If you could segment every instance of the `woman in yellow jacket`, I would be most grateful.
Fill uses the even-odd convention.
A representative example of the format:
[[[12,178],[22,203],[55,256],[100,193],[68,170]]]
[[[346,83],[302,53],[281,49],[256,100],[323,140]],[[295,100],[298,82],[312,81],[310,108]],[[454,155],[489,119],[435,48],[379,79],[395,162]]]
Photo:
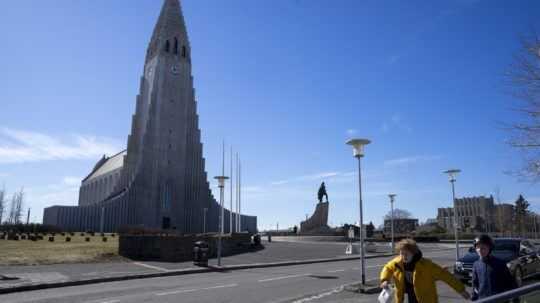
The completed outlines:
[[[386,264],[380,274],[381,288],[388,288],[389,282],[393,279],[396,286],[395,299],[397,303],[403,303],[406,295],[408,299],[407,303],[438,303],[438,296],[436,286],[436,281],[440,280],[446,283],[467,300],[471,297],[465,289],[465,286],[450,273],[430,260],[424,258],[415,241],[411,239],[404,239],[398,243],[397,248],[399,251],[400,255]]]

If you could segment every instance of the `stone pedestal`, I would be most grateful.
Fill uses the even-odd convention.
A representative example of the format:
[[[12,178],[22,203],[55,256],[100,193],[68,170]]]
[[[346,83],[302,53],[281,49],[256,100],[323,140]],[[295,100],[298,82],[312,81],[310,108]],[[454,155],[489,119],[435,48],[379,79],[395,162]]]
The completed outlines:
[[[315,211],[311,217],[304,221],[300,225],[300,234],[323,234],[329,231],[329,227],[327,223],[328,222],[329,202],[324,202],[322,203],[318,203],[316,207]]]

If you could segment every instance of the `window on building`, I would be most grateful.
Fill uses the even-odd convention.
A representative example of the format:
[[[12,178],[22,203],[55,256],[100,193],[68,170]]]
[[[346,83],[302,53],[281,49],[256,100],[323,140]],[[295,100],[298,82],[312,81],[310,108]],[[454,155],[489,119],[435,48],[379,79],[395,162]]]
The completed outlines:
[[[182,46],[182,57],[184,57],[185,59],[186,55],[186,47],[184,46]]]
[[[175,41],[174,44],[174,54],[177,55],[178,53],[178,41],[176,37],[174,40]]]
[[[165,44],[165,51],[168,53],[170,50],[170,43],[168,39]]]

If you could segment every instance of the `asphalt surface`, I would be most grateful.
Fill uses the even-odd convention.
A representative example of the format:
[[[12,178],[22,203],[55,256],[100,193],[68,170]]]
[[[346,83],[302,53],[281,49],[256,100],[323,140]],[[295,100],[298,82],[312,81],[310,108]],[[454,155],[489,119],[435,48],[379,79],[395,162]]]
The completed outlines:
[[[6,303],[15,302],[74,302],[97,303],[146,302],[263,302],[293,302],[297,300],[333,290],[345,284],[357,282],[360,276],[360,260],[291,266],[254,269],[215,273],[207,273],[183,276],[166,277],[97,284],[0,295],[0,302]],[[452,249],[437,250],[425,248],[425,255],[442,264],[452,264],[454,255]],[[366,260],[366,276],[368,280],[377,278],[381,268],[390,258],[376,258]],[[352,294],[359,297],[366,295]],[[340,296],[344,293],[335,293]]]
[[[0,274],[20,278],[16,280],[0,281],[0,289],[18,286],[92,279],[151,273],[155,273],[194,268],[193,262],[130,261],[126,259],[125,262],[93,263],[89,264],[62,264],[31,266],[0,266]],[[332,243],[324,242],[302,243],[280,242],[263,243],[265,248],[246,253],[224,257],[222,261],[222,265],[231,265],[296,261],[312,259],[333,258],[345,257],[345,249],[346,243]],[[380,245],[376,248],[379,253],[388,253],[388,245]],[[210,265],[218,265],[215,258],[208,261]]]

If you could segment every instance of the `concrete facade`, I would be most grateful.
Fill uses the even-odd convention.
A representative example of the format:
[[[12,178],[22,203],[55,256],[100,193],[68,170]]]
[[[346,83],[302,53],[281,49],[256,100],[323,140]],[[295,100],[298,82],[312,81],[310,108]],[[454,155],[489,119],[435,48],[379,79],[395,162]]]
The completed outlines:
[[[408,218],[395,218],[394,221],[394,233],[397,235],[408,234],[416,230],[419,224],[418,219]],[[388,237],[391,233],[391,224],[392,220],[388,219],[384,219],[384,234]]]
[[[467,197],[456,199],[457,216],[458,220],[458,226],[464,231],[496,232],[504,229],[505,225],[512,220],[513,212],[513,206],[509,204],[495,204],[492,196],[488,197],[480,196],[478,197]],[[453,233],[453,225],[454,207],[447,208],[439,208],[437,217],[438,225]]]
[[[43,224],[55,225],[70,230],[101,230],[102,220],[104,232],[115,231],[121,226],[134,225],[152,228],[173,229],[181,233],[194,233],[218,231],[219,206],[211,192],[202,152],[201,133],[198,127],[197,105],[191,70],[191,50],[179,0],[165,0],[163,7],[147,50],[143,75],[140,80],[140,91],[136,98],[136,111],[132,118],[132,128],[127,140],[127,150],[110,157],[102,157],[83,181],[80,188],[79,207],[56,206],[45,208]],[[253,216],[241,216],[241,231],[256,232],[258,220]],[[225,210],[225,232],[229,229],[229,210]]]

